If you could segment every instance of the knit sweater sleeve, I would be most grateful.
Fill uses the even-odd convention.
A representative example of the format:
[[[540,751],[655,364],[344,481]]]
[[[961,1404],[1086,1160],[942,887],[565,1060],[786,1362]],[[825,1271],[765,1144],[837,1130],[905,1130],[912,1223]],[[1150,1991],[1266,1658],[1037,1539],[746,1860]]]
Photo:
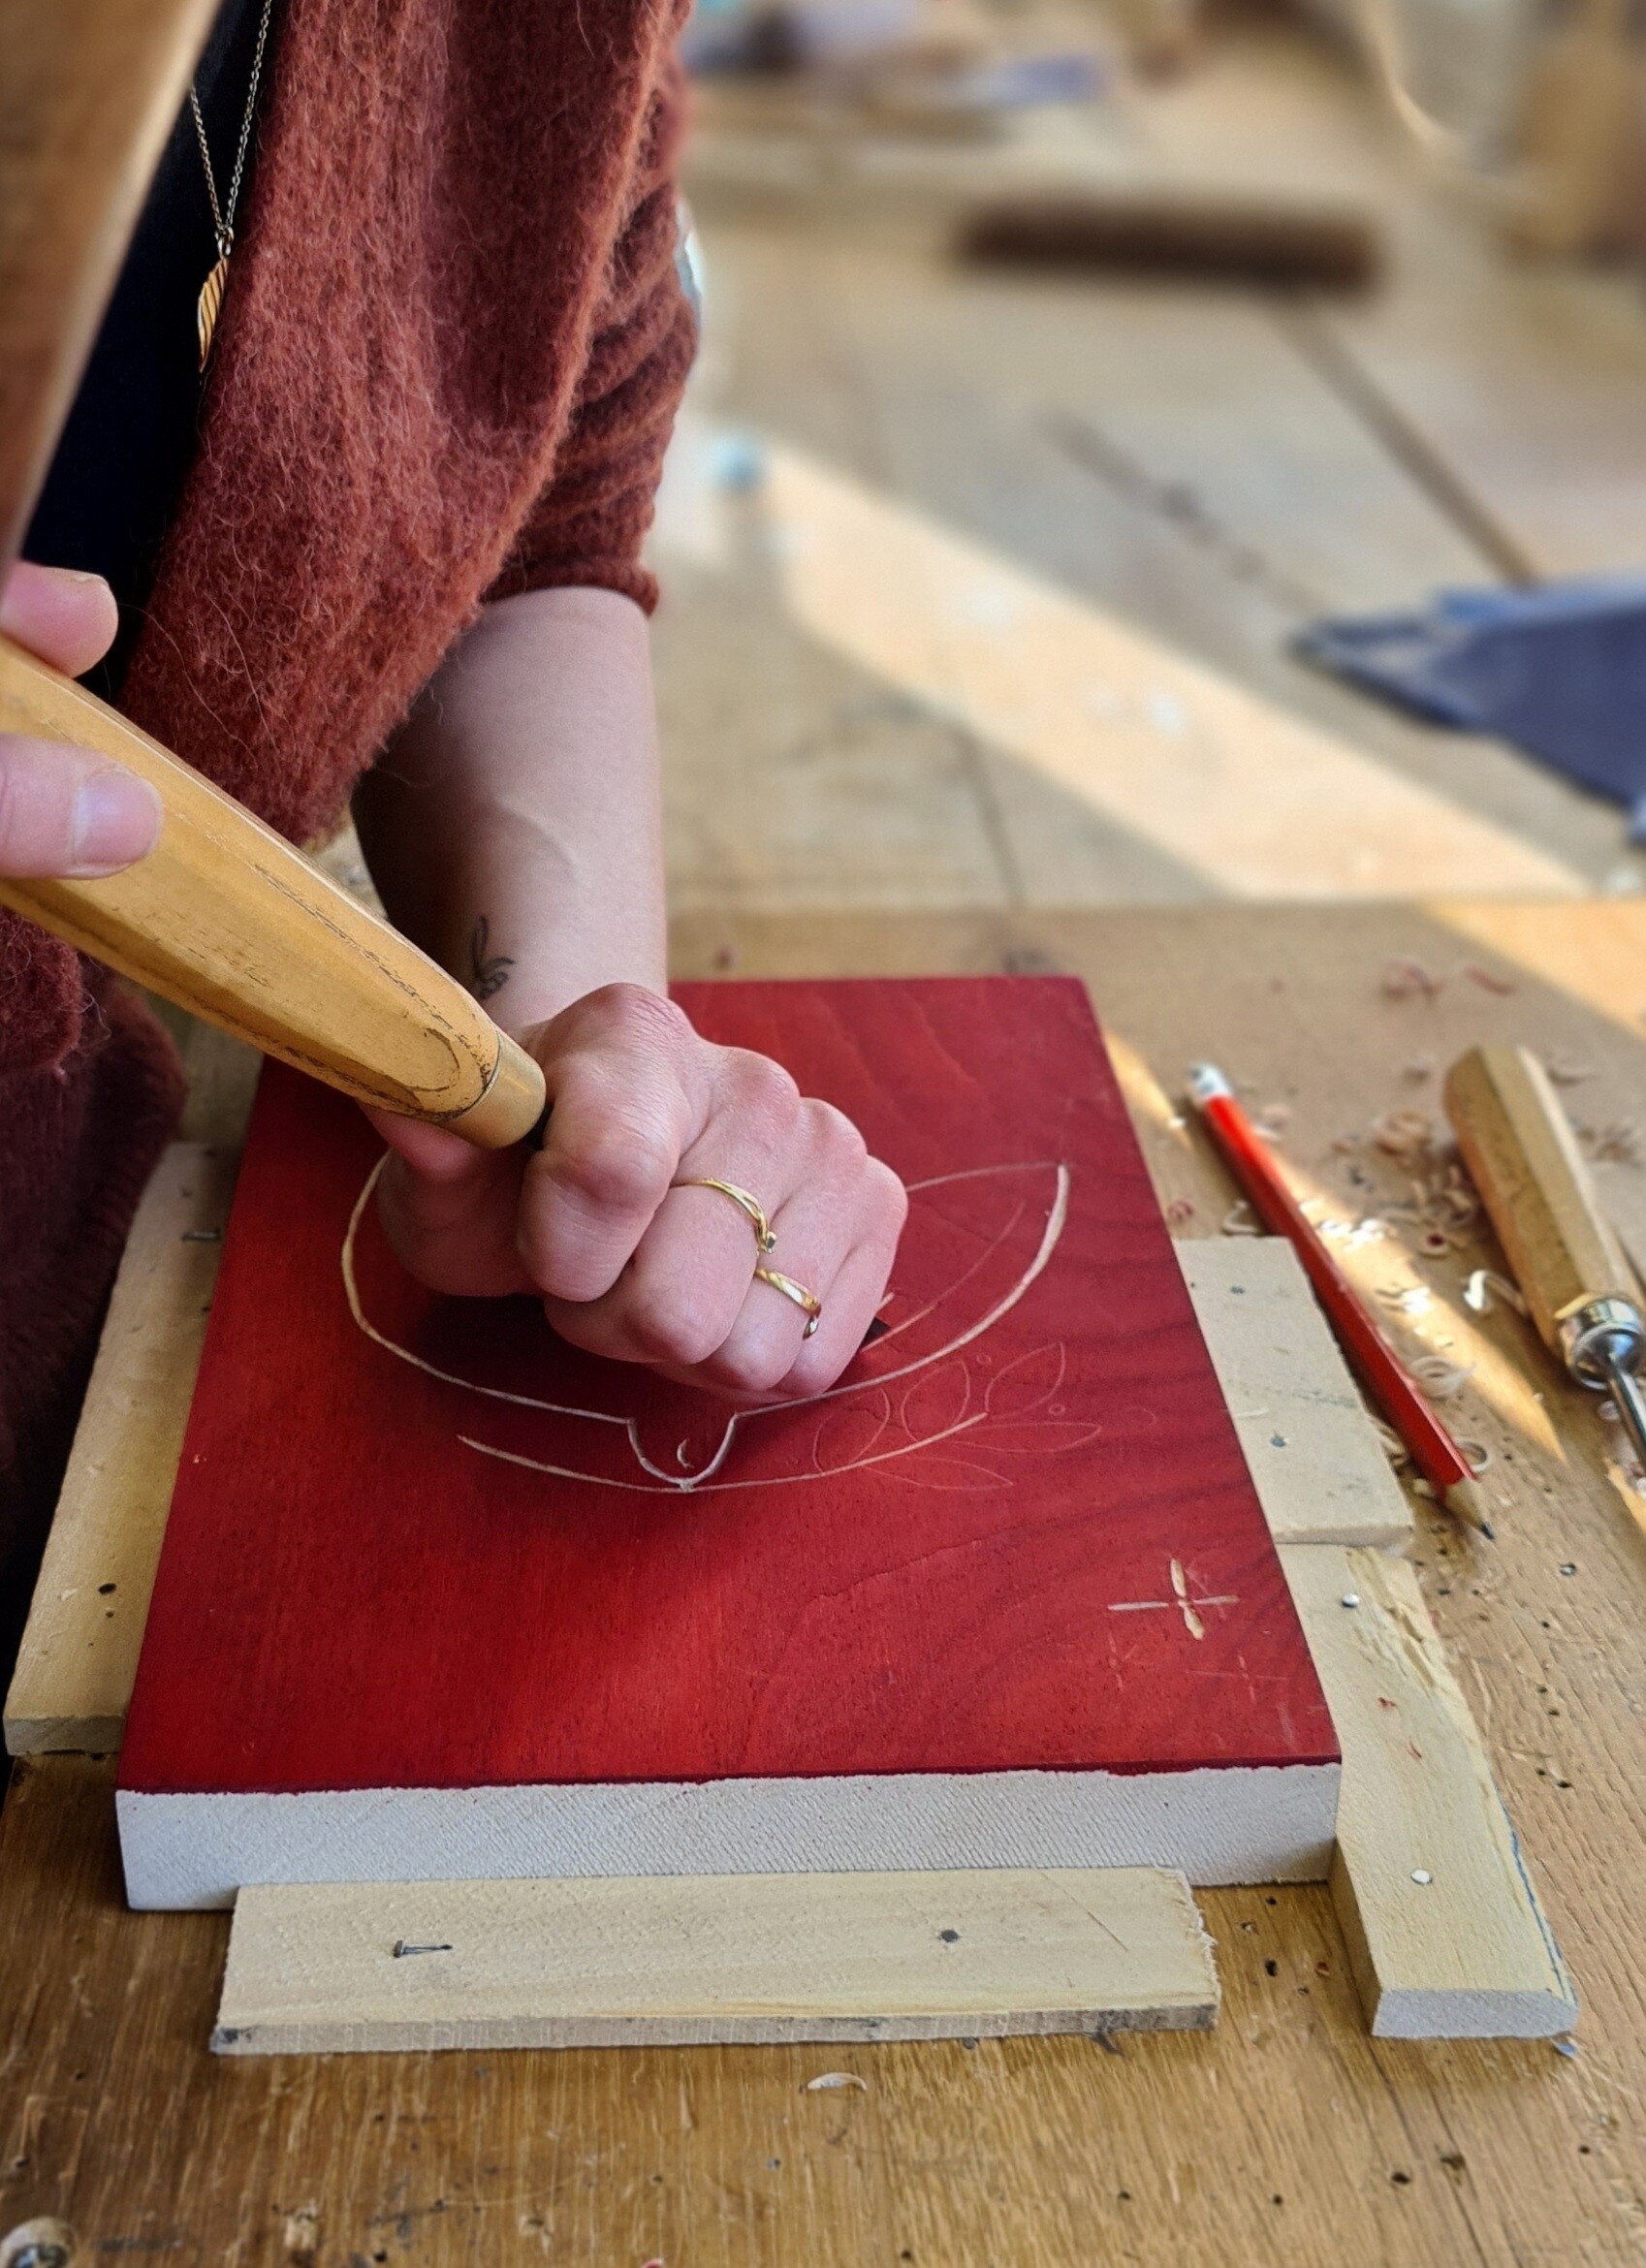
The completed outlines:
[[[626,214],[615,243],[606,285],[575,407],[551,480],[527,516],[502,571],[486,595],[492,600],[533,589],[591,584],[619,591],[651,613],[657,598],[656,581],[640,562],[663,458],[696,343],[696,324],[679,274],[676,162],[683,120],[684,89],[679,64],[672,60],[650,106]]]

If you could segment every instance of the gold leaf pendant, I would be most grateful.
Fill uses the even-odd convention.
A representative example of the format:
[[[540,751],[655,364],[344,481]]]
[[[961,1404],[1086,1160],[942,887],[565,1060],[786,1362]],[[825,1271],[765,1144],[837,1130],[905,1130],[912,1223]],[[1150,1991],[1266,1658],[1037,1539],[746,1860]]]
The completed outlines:
[[[216,262],[201,290],[197,305],[197,323],[200,350],[200,366],[203,372],[208,362],[212,338],[224,296],[230,257],[225,252]]]

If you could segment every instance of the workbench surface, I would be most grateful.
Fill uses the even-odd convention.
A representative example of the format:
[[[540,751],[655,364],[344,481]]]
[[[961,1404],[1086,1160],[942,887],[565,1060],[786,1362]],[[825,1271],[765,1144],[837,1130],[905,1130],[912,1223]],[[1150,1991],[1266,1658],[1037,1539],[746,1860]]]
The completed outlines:
[[[1409,2045],[1368,2039],[1325,1889],[1203,1893],[1225,1996],[1215,2033],[863,2047],[534,2052],[229,2062],[207,2053],[229,1917],[126,1913],[121,1903],[108,1761],[67,1756],[19,1763],[0,1827],[1,1997],[14,2013],[0,2094],[0,2229],[54,2214],[79,2233],[75,2261],[123,2256],[360,2268],[361,2263],[586,2263],[591,2268],[988,2263],[1062,2268],[1114,2258],[1157,2264],[1635,2262],[1646,2231],[1640,2116],[1646,2082],[1639,1918],[1646,1543],[1593,1401],[1564,1386],[1513,1312],[1467,1313],[1461,1286],[1495,1251],[1484,1240],[1415,1266],[1434,1294],[1421,1329],[1458,1343],[1474,1370],[1451,1414],[1491,1452],[1497,1544],[1476,1543],[1425,1510],[1418,1551],[1425,1590],[1481,1729],[1584,2006],[1573,2053],[1553,2042]],[[1437,1069],[1475,1039],[1523,1040],[1567,1068],[1568,1108],[1614,1157],[1603,1175],[1626,1229],[1645,1169],[1624,1161],[1646,1063],[1646,906],[1566,901],[1336,908],[1176,908],[1107,913],[688,920],[676,934],[681,973],[851,973],[1066,967],[1087,977],[1105,1020],[1162,1196],[1193,1207],[1177,1233],[1217,1234],[1234,1193],[1172,1101],[1188,1059],[1214,1054],[1257,1105],[1286,1105],[1286,1156],[1345,1206],[1347,1166],[1383,1174],[1365,1133],[1391,1107],[1436,1111]],[[1440,989],[1383,984],[1393,961],[1416,963]],[[810,2094],[806,2082],[834,2069],[863,2083]]]

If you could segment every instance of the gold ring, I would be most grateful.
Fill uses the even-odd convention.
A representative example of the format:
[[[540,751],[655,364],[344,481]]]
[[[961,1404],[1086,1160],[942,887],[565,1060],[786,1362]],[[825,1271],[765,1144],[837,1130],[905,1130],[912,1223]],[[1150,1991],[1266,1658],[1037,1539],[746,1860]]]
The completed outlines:
[[[672,1185],[678,1188],[700,1187],[717,1191],[734,1202],[749,1220],[754,1230],[759,1250],[766,1254],[774,1249],[776,1242],[763,1208],[749,1192],[726,1181],[711,1177],[682,1180]]]
[[[816,1296],[792,1278],[779,1272],[763,1267],[756,1267],[754,1274],[756,1279],[764,1282],[804,1309],[808,1317],[802,1338],[809,1339],[817,1329],[821,1318],[822,1304]]]

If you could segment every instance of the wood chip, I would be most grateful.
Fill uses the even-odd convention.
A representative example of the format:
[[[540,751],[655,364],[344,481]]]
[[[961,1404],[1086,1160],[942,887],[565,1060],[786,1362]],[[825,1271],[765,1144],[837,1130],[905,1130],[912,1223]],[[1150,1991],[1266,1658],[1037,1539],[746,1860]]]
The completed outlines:
[[[1371,1130],[1376,1145],[1382,1151],[1409,1165],[1415,1163],[1434,1147],[1436,1130],[1434,1120],[1426,1114],[1409,1108],[1388,1112],[1375,1121]]]
[[[1386,962],[1381,975],[1380,988],[1383,995],[1392,999],[1434,998],[1441,991],[1445,980],[1433,974],[1424,964],[1411,958],[1399,958]]]
[[[1633,1119],[1613,1121],[1599,1129],[1583,1125],[1576,1129],[1579,1140],[1591,1157],[1598,1162],[1610,1162],[1638,1166],[1643,1161],[1639,1128]]]
[[[1450,1402],[1459,1398],[1472,1373],[1474,1366],[1460,1366],[1436,1352],[1415,1357],[1408,1366],[1428,1400],[1433,1402]]]
[[[1466,1306],[1476,1314],[1490,1312],[1495,1302],[1500,1302],[1523,1315],[1529,1314],[1528,1305],[1517,1284],[1497,1272],[1479,1267],[1471,1274],[1463,1295]]]

